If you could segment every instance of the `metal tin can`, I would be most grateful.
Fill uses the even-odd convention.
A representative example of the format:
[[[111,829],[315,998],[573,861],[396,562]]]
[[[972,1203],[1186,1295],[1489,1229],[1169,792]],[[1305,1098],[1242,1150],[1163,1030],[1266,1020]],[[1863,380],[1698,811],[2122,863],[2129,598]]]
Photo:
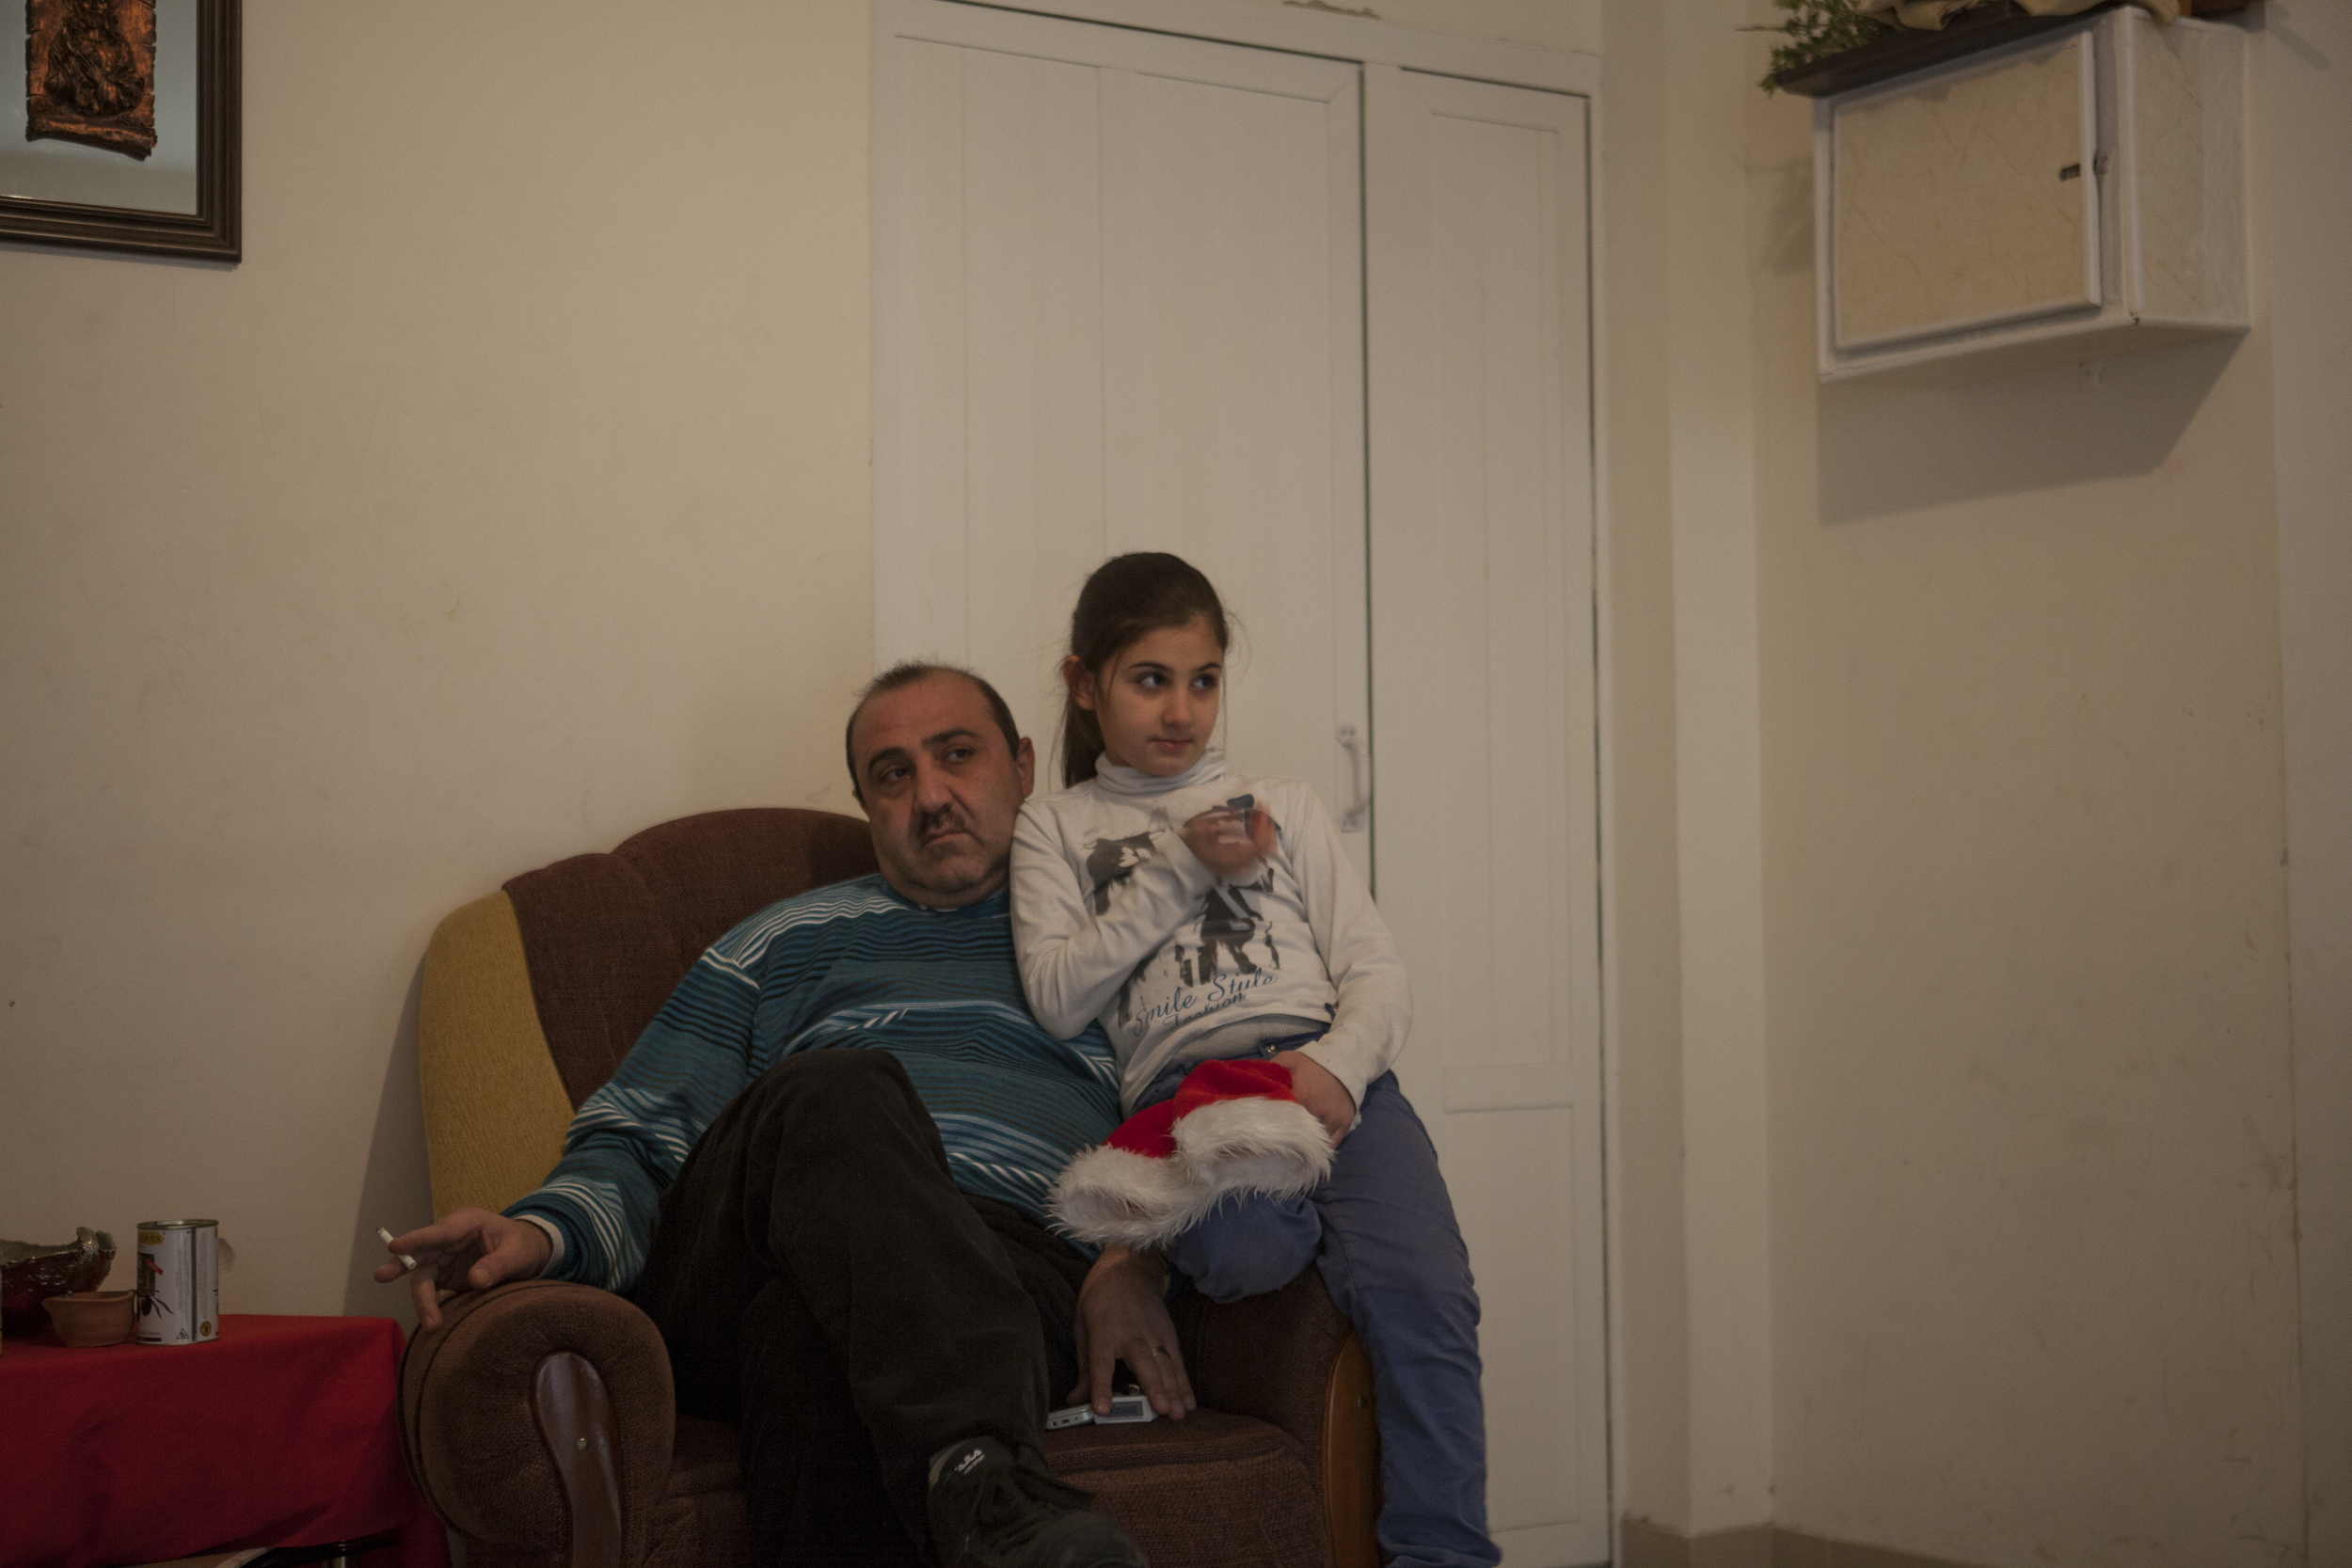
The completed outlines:
[[[218,1326],[218,1253],[217,1222],[207,1218],[138,1222],[136,1342],[162,1345],[197,1343],[216,1338]]]

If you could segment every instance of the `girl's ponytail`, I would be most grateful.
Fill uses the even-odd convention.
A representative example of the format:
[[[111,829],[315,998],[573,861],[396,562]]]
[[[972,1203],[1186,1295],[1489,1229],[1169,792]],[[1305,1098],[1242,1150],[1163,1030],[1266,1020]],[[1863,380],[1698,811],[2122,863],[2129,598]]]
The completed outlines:
[[[1104,746],[1099,723],[1094,714],[1081,707],[1074,695],[1066,689],[1061,729],[1062,782],[1065,789],[1095,776]]]
[[[1172,553],[1140,552],[1114,557],[1097,568],[1083,586],[1073,612],[1069,653],[1100,682],[1118,657],[1139,638],[1151,632],[1205,621],[1221,652],[1229,646],[1228,616],[1213,586],[1198,569]],[[1061,737],[1063,786],[1070,787],[1094,777],[1104,747],[1097,716],[1080,706],[1073,693],[1066,691]]]

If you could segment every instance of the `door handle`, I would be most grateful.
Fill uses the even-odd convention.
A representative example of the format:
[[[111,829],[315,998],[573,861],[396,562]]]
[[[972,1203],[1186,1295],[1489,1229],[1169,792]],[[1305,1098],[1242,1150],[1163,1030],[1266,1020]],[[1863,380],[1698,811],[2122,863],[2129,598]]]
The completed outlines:
[[[1340,816],[1342,832],[1362,832],[1367,824],[1372,802],[1372,792],[1368,749],[1360,739],[1357,726],[1343,723],[1337,728],[1337,742],[1351,756],[1354,796],[1354,802]]]

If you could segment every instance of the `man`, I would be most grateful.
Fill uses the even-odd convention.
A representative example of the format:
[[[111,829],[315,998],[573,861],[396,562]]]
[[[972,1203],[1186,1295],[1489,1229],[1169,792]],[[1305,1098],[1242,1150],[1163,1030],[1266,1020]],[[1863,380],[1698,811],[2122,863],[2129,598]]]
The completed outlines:
[[[625,1291],[652,1315],[669,1347],[681,1410],[741,1423],[754,1560],[921,1562],[1062,1568],[1142,1564],[1131,1540],[1045,1470],[1038,1447],[1049,1391],[1065,1386],[1106,1411],[1114,1361],[1126,1361],[1161,1414],[1179,1418],[1194,1405],[1164,1301],[1159,1260],[1114,1249],[1089,1263],[1042,1225],[1045,1188],[1075,1151],[1106,1136],[1118,1118],[1112,1052],[1097,1026],[1072,1042],[1053,1039],[1027,1013],[1014,966],[1005,893],[1013,822],[1033,784],[1034,755],[995,690],[968,672],[909,664],[877,678],[851,715],[845,736],[854,792],[868,816],[881,873],[772,905],[719,940],[690,973],[610,1083],[580,1105],[549,1180],[501,1215],[464,1209],[390,1243],[419,1260],[410,1283],[422,1326],[437,1327],[443,1293],[543,1275]]]

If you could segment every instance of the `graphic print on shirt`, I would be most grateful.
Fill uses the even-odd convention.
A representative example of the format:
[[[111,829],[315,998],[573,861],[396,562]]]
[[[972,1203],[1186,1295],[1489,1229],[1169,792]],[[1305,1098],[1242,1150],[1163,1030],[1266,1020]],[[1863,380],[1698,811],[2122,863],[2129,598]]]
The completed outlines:
[[[1126,879],[1152,855],[1152,834],[1150,831],[1125,838],[1099,839],[1089,846],[1086,863],[1086,874],[1091,885],[1090,895],[1093,912],[1099,917],[1107,911],[1113,885]]]
[[[1182,1024],[1223,1011],[1258,987],[1270,983],[1282,963],[1272,927],[1245,894],[1265,895],[1273,887],[1270,871],[1250,884],[1212,887],[1195,916],[1177,928],[1167,944],[1148,956],[1130,975],[1120,992],[1117,1018],[1120,1028],[1139,1038],[1156,1025]]]
[[[1212,889],[1204,901],[1198,924],[1197,960],[1187,958],[1181,941],[1175,950],[1180,972],[1186,985],[1206,985],[1217,976],[1219,952],[1229,953],[1239,974],[1260,974],[1260,966],[1251,960],[1246,949],[1249,940],[1260,933],[1262,923],[1257,912],[1242,895],[1243,888]],[[1279,969],[1279,955],[1269,934],[1264,944],[1272,966]],[[1250,886],[1263,894],[1270,885],[1270,876]]]

